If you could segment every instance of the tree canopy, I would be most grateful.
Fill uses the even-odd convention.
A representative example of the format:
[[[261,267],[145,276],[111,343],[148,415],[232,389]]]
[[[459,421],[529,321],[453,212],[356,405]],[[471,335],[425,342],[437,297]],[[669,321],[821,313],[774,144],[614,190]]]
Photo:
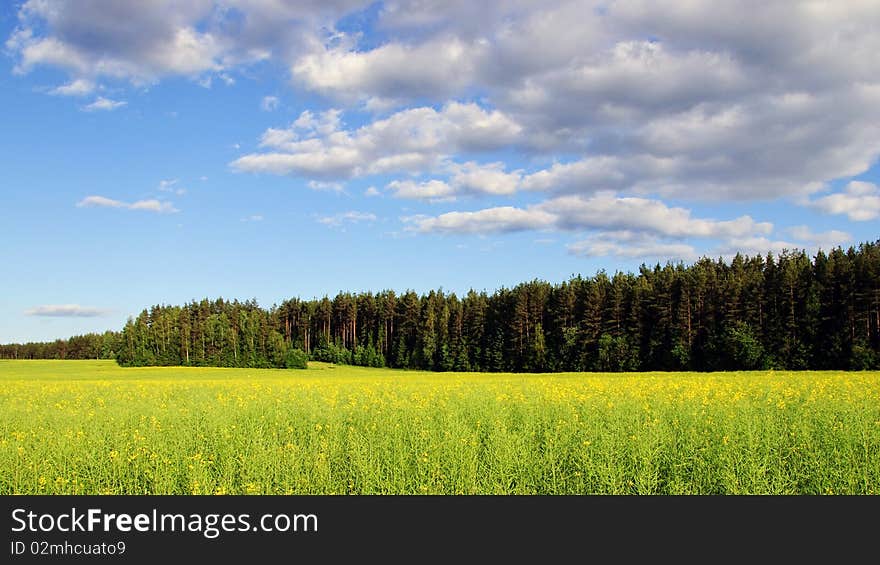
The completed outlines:
[[[114,358],[123,366],[164,365],[250,367],[301,366],[304,358],[345,364],[445,371],[585,371],[791,369],[880,369],[880,241],[808,256],[803,250],[756,257],[737,255],[729,260],[703,258],[691,264],[642,265],[638,273],[600,272],[591,277],[574,276],[557,285],[539,279],[489,293],[471,290],[463,296],[436,290],[420,295],[413,291],[347,292],[312,300],[293,298],[264,309],[254,301],[204,299],[179,306],[156,305],[129,319],[122,331],[87,335],[46,343],[0,345],[0,358]]]

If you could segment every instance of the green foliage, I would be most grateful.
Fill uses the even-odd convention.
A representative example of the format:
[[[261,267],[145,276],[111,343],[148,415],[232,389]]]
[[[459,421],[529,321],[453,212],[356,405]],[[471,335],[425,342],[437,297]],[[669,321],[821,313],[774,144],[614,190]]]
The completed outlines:
[[[686,344],[679,342],[673,348],[671,352],[671,356],[674,361],[675,369],[682,370],[688,369],[690,365],[690,351]]]
[[[317,361],[325,362],[343,365],[351,365],[353,361],[352,353],[347,349],[339,344],[329,343],[312,352],[312,358]]]
[[[613,337],[609,334],[603,334],[599,340],[599,347],[597,363],[595,370],[605,372],[635,371],[638,370],[639,364],[638,349],[630,344],[628,339],[624,336]]]
[[[753,370],[765,367],[765,357],[764,348],[749,325],[744,322],[738,321],[731,326],[725,329],[722,340],[723,351],[721,355],[724,365],[723,369],[730,370]]]
[[[287,351],[285,358],[284,367],[288,369],[307,369],[309,357],[305,352],[297,348],[292,348]]]
[[[880,356],[874,351],[863,343],[858,343],[853,345],[851,354],[850,367],[851,370],[868,370],[880,368]]]
[[[131,318],[119,332],[78,336],[56,342],[0,345],[0,358],[94,359],[114,356],[122,366],[178,365],[268,368],[285,366],[288,349],[297,347],[314,359],[339,364],[445,371],[468,370],[500,372],[610,370],[635,371],[691,369],[701,371],[771,367],[779,369],[840,369],[877,367],[880,362],[880,243],[865,243],[860,246],[817,253],[812,259],[802,250],[750,257],[739,254],[728,262],[703,258],[692,264],[641,265],[637,273],[599,273],[591,277],[576,276],[557,285],[536,279],[490,293],[471,290],[462,298],[437,289],[421,295],[409,290],[398,296],[394,291],[346,293],[314,300],[291,299],[270,308],[260,308],[255,301],[201,300],[180,306],[154,305]]]
[[[380,368],[385,366],[384,358],[375,348],[371,342],[365,347],[359,347],[353,356],[353,364],[359,366]]]

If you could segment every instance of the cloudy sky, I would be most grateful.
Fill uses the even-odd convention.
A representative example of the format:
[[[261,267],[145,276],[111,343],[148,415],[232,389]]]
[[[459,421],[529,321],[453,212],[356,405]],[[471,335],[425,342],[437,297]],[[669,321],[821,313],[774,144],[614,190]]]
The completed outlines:
[[[645,0],[480,2],[449,0],[362,2],[355,0],[33,0],[5,4],[0,16],[0,235],[4,257],[0,285],[0,342],[41,340],[118,327],[151,303],[180,303],[204,297],[255,298],[265,307],[289,297],[314,298],[344,290],[491,290],[535,278],[558,282],[578,273],[637,269],[640,264],[794,249],[826,249],[877,240],[880,214],[880,4],[875,0],[784,1]]]

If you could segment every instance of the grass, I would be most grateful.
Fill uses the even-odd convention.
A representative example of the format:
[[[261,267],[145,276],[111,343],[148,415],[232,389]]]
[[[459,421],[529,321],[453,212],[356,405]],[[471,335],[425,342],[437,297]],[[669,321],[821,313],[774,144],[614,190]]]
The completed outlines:
[[[796,372],[591,374],[444,374],[311,364],[308,371],[201,368],[121,368],[108,361],[0,361],[0,494],[742,494],[877,494],[880,490],[880,372]]]

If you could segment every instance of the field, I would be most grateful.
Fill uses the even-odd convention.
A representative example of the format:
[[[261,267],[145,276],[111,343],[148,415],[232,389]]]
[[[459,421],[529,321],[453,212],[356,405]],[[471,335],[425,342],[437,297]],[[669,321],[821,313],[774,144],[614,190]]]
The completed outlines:
[[[305,371],[200,368],[121,368],[109,361],[0,361],[0,494],[788,494],[880,494],[880,372],[566,374],[440,374],[313,364]]]

